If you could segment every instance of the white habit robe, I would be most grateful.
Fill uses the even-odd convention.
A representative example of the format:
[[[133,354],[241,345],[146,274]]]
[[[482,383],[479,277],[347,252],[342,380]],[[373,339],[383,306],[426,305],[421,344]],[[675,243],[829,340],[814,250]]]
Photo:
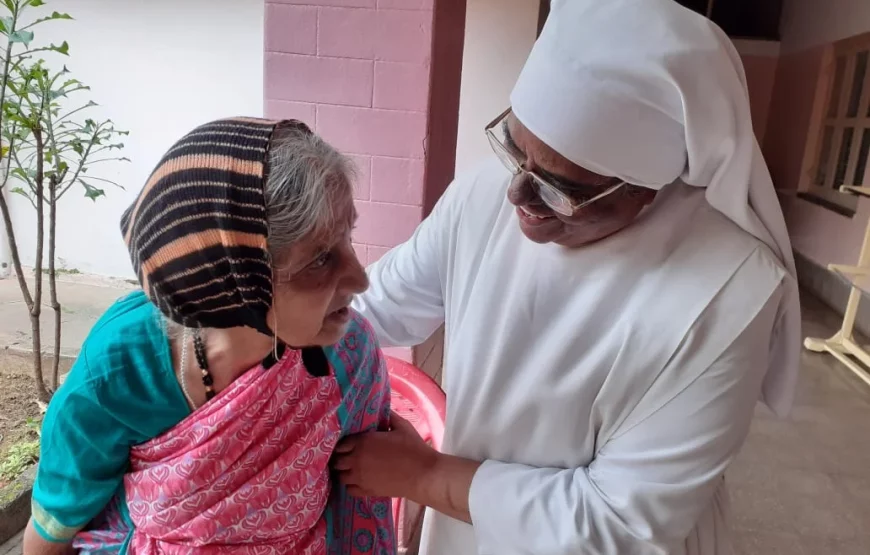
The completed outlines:
[[[593,245],[571,250],[553,244],[535,245],[521,233],[514,207],[504,198],[510,176],[495,160],[456,180],[409,241],[396,248],[369,269],[371,287],[354,304],[372,323],[384,346],[408,346],[421,343],[446,321],[444,385],[448,397],[444,452],[484,462],[474,479],[470,494],[472,526],[431,511],[426,514],[423,555],[729,554],[728,507],[723,475],[745,439],[767,369],[774,328],[783,315],[783,299],[794,284],[772,250],[707,204],[705,190],[676,183],[665,187],[631,227]]]

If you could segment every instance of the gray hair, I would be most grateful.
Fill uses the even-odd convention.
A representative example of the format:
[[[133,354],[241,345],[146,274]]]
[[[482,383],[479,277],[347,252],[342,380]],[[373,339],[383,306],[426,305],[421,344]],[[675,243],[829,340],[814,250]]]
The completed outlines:
[[[265,186],[265,201],[269,231],[268,245],[273,257],[307,236],[327,230],[334,225],[334,202],[345,195],[351,199],[351,184],[356,172],[353,162],[315,134],[301,127],[284,125],[277,128],[273,136],[269,157],[269,173]]]
[[[344,195],[350,200],[353,179],[356,175],[356,169],[352,160],[338,151],[318,136],[304,128],[285,124],[276,128],[270,146],[268,165],[269,173],[264,188],[265,202],[269,232],[268,247],[274,263],[287,248],[307,237],[331,229],[335,222],[335,201]],[[183,326],[161,315],[163,331],[170,339],[179,340],[185,330]]]

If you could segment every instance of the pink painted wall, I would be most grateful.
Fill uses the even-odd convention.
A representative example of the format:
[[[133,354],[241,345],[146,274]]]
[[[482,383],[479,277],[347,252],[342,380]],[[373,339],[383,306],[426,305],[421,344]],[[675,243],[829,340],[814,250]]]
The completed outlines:
[[[762,55],[740,54],[743,63],[746,76],[754,130],[759,143],[763,143],[765,136],[772,95],[777,67],[777,56],[769,55]]]
[[[299,119],[309,124],[322,137],[353,158],[360,171],[354,188],[359,216],[353,244],[362,263],[371,264],[394,246],[408,239],[451,181],[454,169],[466,0],[267,0],[265,15],[264,97],[266,117]],[[417,362],[423,368],[434,345],[425,345]],[[405,349],[390,353],[410,361],[411,353]]]
[[[359,169],[355,192],[359,217],[355,238],[357,251],[363,263],[372,263],[391,247],[408,238],[422,219],[429,120],[428,113],[433,40],[434,0],[271,0],[266,3],[264,92],[266,117],[301,119],[332,144],[352,157]]]
[[[870,2],[863,0],[784,0],[780,28],[784,52],[796,52],[867,32],[870,27]]]
[[[857,213],[851,217],[843,216],[831,210],[795,197],[788,197],[783,200],[783,209],[792,243],[793,249],[817,264],[824,267],[831,263],[856,264],[870,212],[870,199],[859,199]]]
[[[817,85],[826,49],[836,41],[870,31],[870,3],[866,0],[784,0],[781,24],[782,50],[775,80],[763,149],[777,189],[796,189],[800,181]],[[794,249],[817,264],[856,262],[870,211],[868,199],[859,199],[857,213],[852,217],[847,217],[798,198],[788,198],[782,203]]]
[[[812,114],[826,46],[818,45],[800,51],[784,54],[780,58],[772,98],[767,135],[763,148],[776,187],[780,189],[797,189],[801,180],[805,156],[813,156],[807,150]],[[794,250],[822,267],[832,263],[853,263],[857,260],[870,208],[863,200],[859,202],[859,211],[851,218],[797,197],[784,198],[783,209]]]
[[[819,75],[821,70],[824,50],[821,46],[798,52],[780,55],[774,83],[763,150],[776,187],[780,189],[797,189],[800,179]]]
[[[797,189],[800,180],[819,76],[822,66],[824,46],[815,46],[789,53],[760,53],[758,45],[736,40],[746,72],[754,128],[777,189]],[[836,262],[849,262],[856,256],[864,234],[864,223],[870,212],[870,205],[862,205],[853,219],[795,197],[783,197],[783,208],[794,249],[821,265]],[[831,237],[841,238],[831,242]]]

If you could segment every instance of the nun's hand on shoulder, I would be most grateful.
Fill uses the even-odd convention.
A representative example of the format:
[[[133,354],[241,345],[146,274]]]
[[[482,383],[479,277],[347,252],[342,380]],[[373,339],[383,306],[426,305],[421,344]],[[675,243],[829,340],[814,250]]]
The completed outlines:
[[[420,499],[419,487],[433,471],[437,465],[440,454],[424,441],[409,422],[392,412],[390,430],[370,432],[347,437],[338,444],[332,459],[332,467],[341,483],[347,486],[351,495],[365,497],[382,497]]]

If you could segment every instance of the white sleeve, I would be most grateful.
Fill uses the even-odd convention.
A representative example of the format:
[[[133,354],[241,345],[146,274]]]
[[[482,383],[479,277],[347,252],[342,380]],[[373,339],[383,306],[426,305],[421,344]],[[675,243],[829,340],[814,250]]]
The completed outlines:
[[[566,469],[533,467],[489,461],[476,472],[470,492],[470,510],[480,552],[546,555],[668,552],[676,545],[682,545],[713,498],[725,471],[745,440],[762,385],[782,291],[780,287],[746,328],[706,371],[649,417],[608,441],[587,467]],[[685,347],[704,340],[704,327],[694,329]]]
[[[408,347],[424,343],[444,322],[444,280],[451,241],[460,210],[457,188],[460,184],[456,182],[449,187],[429,216],[423,221],[409,240],[391,250],[367,270],[370,286],[368,290],[355,298],[353,305],[373,326],[383,347]]]

